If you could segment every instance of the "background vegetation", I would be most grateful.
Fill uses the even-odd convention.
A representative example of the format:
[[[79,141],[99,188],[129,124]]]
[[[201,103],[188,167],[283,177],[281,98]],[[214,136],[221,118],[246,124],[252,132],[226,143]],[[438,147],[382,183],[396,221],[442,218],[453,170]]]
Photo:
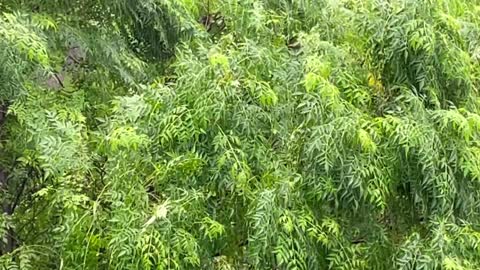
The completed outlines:
[[[0,179],[2,213],[0,217],[0,269],[415,269],[479,269],[480,263],[480,80],[480,1],[474,0],[133,0],[1,0],[0,5]]]

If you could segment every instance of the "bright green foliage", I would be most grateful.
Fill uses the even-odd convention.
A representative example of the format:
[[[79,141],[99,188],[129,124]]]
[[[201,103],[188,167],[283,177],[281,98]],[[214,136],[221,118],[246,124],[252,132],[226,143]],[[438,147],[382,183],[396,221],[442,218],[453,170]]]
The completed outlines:
[[[134,1],[130,0],[35,1],[3,0],[0,5],[0,106],[9,110],[6,118],[0,113],[0,172],[3,212],[0,229],[4,242],[0,247],[0,269],[419,269],[480,269],[480,59],[480,2],[468,0],[161,0]],[[85,53],[85,59],[64,68],[74,45]],[[51,87],[46,79],[61,72],[61,87]]]

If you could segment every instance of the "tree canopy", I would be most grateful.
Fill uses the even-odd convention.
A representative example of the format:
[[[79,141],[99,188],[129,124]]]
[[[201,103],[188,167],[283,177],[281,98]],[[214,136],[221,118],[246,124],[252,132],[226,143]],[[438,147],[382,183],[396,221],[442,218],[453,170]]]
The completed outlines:
[[[3,212],[0,216],[0,269],[160,269],[403,269],[475,270],[480,268],[480,28],[480,0],[69,0],[0,0],[0,198]]]

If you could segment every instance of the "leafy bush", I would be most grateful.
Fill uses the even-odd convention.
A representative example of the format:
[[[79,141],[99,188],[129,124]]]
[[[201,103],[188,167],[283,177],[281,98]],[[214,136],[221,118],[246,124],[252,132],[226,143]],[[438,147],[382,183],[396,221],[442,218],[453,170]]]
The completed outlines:
[[[480,7],[476,1],[458,0],[278,0],[59,1],[29,1],[7,0],[0,2],[0,126],[0,178],[2,203],[0,261],[1,269],[477,269],[480,264],[480,139],[479,58]]]

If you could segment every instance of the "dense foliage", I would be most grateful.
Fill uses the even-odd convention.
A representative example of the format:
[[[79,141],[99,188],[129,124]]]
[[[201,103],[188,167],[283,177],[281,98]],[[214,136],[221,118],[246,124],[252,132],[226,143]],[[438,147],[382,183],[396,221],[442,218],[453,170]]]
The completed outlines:
[[[0,218],[0,269],[456,269],[480,269],[480,95],[480,0],[69,0],[0,0],[0,185],[3,214]]]

